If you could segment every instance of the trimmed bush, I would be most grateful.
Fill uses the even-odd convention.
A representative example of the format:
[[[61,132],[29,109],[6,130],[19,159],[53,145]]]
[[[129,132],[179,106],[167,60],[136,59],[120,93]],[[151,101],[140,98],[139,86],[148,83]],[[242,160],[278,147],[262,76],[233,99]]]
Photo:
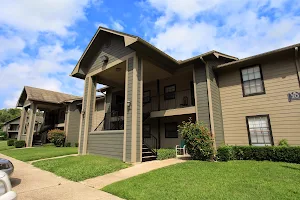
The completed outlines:
[[[235,160],[254,160],[261,161],[265,160],[279,162],[283,162],[296,163],[300,164],[300,148],[299,146],[295,147],[279,146],[264,146],[260,147],[256,146],[227,146],[225,147],[223,146],[218,148],[218,160],[222,161]]]
[[[15,140],[13,139],[9,139],[11,140],[7,140],[7,146],[14,146],[14,144]]]
[[[26,144],[24,140],[18,140],[20,141],[15,141],[14,144],[15,147],[18,148],[22,148],[26,146]]]
[[[191,119],[190,118],[189,122],[184,122],[180,125],[178,126],[179,130],[178,130],[185,142],[187,149],[188,152],[194,160],[212,160],[214,155],[213,145],[213,141],[209,129],[201,122],[192,123]]]
[[[159,160],[163,160],[173,158],[177,157],[176,156],[176,152],[175,148],[173,149],[158,149],[157,154],[157,159]]]
[[[75,143],[75,147],[78,147],[79,145],[79,143]]]
[[[71,147],[71,142],[67,142],[66,144],[65,142],[65,147]]]
[[[221,161],[227,161],[232,160],[233,156],[233,150],[231,146],[222,146],[218,148],[217,155],[217,159]]]
[[[52,144],[53,142],[56,147],[60,147],[63,146],[65,139],[65,132],[59,129],[52,129],[54,130],[50,130],[47,135],[48,140],[49,140]]]
[[[280,146],[284,146],[288,147],[289,145],[287,140],[285,139],[281,139],[283,140],[280,140],[278,145]]]

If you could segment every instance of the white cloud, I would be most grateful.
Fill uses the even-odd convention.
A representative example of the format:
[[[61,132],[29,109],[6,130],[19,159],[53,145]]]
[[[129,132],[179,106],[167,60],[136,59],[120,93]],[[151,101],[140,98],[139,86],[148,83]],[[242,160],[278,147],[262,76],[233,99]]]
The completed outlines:
[[[124,29],[124,28],[120,21],[118,21],[112,20],[112,25],[111,25],[113,29],[119,31],[123,31]]]
[[[95,26],[98,30],[99,26],[106,28],[108,28],[110,27],[106,24],[101,22],[97,22],[96,21]]]
[[[244,0],[246,1],[230,0],[226,1],[216,0],[211,1],[197,0],[182,1],[178,0],[173,1],[169,0],[164,1],[154,0],[147,0],[148,6],[153,8],[159,13],[153,22],[156,31],[150,39],[152,43],[173,56],[178,59],[188,58],[196,54],[200,54],[213,49],[217,50],[240,57],[244,57],[263,52],[300,42],[300,23],[300,16],[297,12],[300,8],[300,4],[293,4],[293,0]],[[294,5],[293,7],[285,5]]]
[[[25,41],[21,38],[17,36],[11,36],[5,37],[0,35],[0,62],[5,60],[11,56],[13,55],[17,55],[18,53],[22,52],[25,47]]]
[[[9,1],[2,1],[0,9],[0,25],[7,25],[15,29],[24,31],[43,32],[51,32],[61,36],[65,36],[71,32],[67,29],[77,21],[86,19],[85,13],[85,9],[89,6],[90,0],[62,0],[38,0],[40,1],[32,0],[21,1],[17,0],[11,0]]]

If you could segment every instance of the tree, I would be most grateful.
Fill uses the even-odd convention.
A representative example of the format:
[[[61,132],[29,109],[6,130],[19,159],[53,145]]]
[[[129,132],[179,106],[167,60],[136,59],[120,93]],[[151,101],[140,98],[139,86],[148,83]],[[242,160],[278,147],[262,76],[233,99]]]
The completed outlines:
[[[2,128],[4,122],[5,123],[7,121],[11,120],[20,116],[21,114],[21,110],[17,108],[11,108],[9,109],[1,109],[0,112],[0,128]]]

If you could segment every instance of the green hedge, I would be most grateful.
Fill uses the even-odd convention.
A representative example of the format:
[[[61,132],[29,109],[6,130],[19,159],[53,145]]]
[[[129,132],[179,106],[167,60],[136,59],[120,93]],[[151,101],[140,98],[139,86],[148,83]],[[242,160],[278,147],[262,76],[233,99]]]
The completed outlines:
[[[7,141],[7,146],[14,146],[15,139],[14,141],[14,139],[10,139],[8,140]]]
[[[66,142],[65,145],[65,147],[71,147],[71,142]]]
[[[262,147],[254,146],[222,146],[218,148],[217,156],[218,160],[222,161],[237,160],[251,160],[264,161],[262,160],[277,161],[282,162],[299,163],[300,165],[300,147],[277,146],[266,146]]]
[[[157,159],[159,160],[163,160],[173,158],[177,157],[176,156],[176,152],[175,148],[173,149],[158,149],[157,155]]]
[[[26,144],[24,140],[18,140],[20,141],[15,141],[14,144],[15,147],[18,148],[22,148],[26,146]]]

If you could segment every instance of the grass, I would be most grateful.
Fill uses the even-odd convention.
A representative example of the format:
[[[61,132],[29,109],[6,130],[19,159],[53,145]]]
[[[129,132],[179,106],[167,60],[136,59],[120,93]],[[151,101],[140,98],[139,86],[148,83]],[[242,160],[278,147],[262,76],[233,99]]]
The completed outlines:
[[[49,160],[34,162],[33,165],[44,170],[46,170],[63,177],[73,181],[81,181],[90,178],[110,173],[121,169],[126,168],[131,165],[122,162],[122,161],[116,159],[97,156],[95,155],[86,155],[82,156],[68,157]]]
[[[220,162],[213,163],[209,162],[189,161],[184,163],[163,168],[144,174],[119,182],[106,186],[102,190],[126,199],[217,199],[292,199],[300,199],[299,181],[300,179],[300,164],[295,164],[264,161],[260,162],[254,161],[242,161]]]
[[[13,149],[2,151],[1,152],[1,153],[19,160],[24,161],[31,161],[41,159],[54,157],[72,154],[76,154],[78,151],[76,147],[37,147],[33,148],[27,148],[17,149]]]
[[[16,148],[13,146],[7,146],[7,142],[5,139],[4,141],[0,141],[0,151],[11,149]]]

